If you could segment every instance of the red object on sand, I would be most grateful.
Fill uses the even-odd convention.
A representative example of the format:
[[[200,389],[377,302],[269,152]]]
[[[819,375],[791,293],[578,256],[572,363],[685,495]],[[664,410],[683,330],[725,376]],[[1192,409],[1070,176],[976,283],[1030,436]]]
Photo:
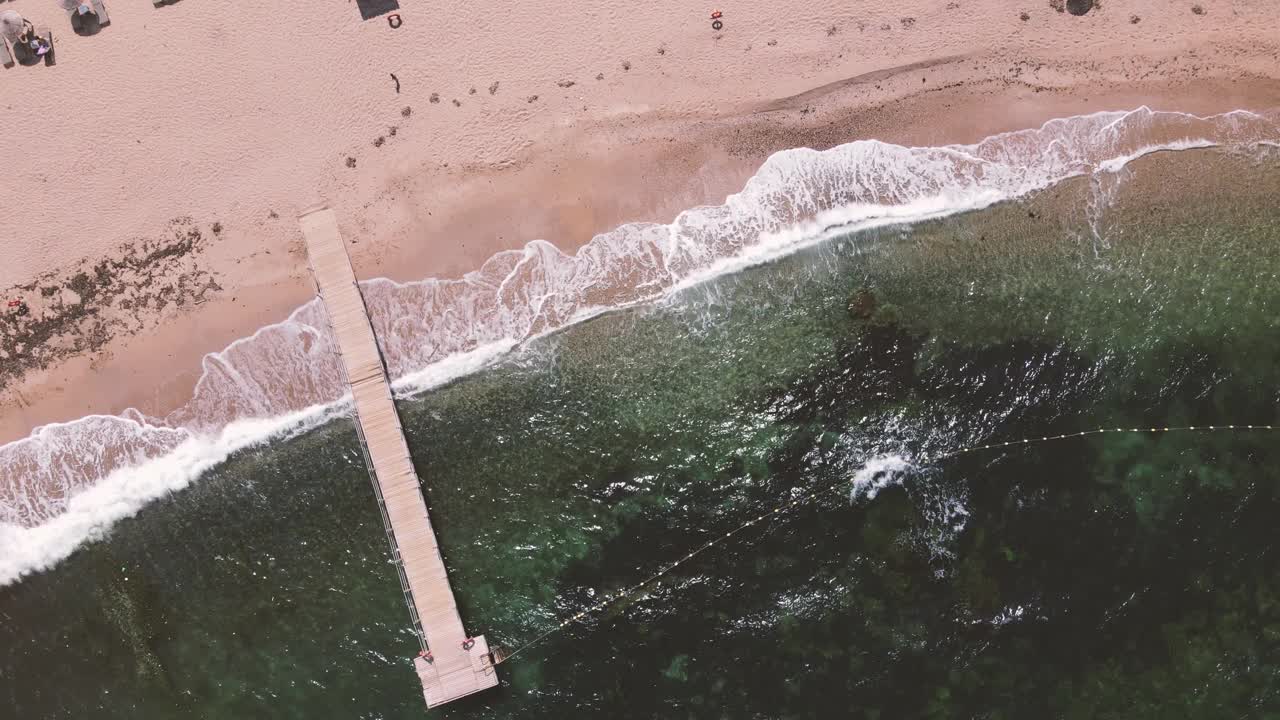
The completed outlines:
[[[12,299],[7,302],[8,307],[16,307],[20,306],[24,303],[21,298],[17,299]]]
[[[723,16],[722,15],[721,11],[717,10],[711,13],[711,19],[716,20],[714,19],[719,19]]]

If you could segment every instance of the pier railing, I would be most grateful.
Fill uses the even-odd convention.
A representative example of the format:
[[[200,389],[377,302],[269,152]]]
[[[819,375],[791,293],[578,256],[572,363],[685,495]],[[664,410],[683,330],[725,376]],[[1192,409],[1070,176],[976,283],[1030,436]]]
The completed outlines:
[[[375,466],[368,450],[368,445],[362,425],[357,419],[354,424],[359,440],[360,449],[376,499],[380,517],[389,546],[404,600],[408,609],[413,629],[423,652],[429,651],[427,640],[405,570],[400,551],[388,513]],[[336,330],[326,313],[326,320],[335,339],[334,346],[334,354],[338,357],[345,387],[351,387],[340,344],[336,342]],[[379,347],[377,351],[385,369],[385,360]]]
[[[422,482],[413,465],[388,378],[386,360],[376,336],[333,211],[323,207],[306,211],[298,217],[307,247],[308,257],[336,344],[335,352],[351,395],[362,452],[410,618],[423,650],[412,662],[428,706],[433,707],[498,685],[484,635],[469,636],[460,616],[422,490]]]
[[[398,545],[396,540],[373,462],[369,454],[363,428],[359,422],[354,422],[359,437],[361,450],[371,481],[383,526],[391,551],[405,602],[408,608],[414,630],[419,640],[421,648],[424,652],[428,651],[426,636],[422,627],[416,604],[411,591]]]

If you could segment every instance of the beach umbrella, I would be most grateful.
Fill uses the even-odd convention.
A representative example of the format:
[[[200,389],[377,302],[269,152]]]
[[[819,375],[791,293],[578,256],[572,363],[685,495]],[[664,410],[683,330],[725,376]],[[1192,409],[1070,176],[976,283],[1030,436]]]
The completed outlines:
[[[22,16],[15,11],[11,10],[0,12],[0,37],[15,43],[21,35],[25,29],[25,22]]]
[[[68,12],[77,11],[81,14],[88,12],[92,9],[88,7],[88,3],[83,0],[56,0],[59,6]]]

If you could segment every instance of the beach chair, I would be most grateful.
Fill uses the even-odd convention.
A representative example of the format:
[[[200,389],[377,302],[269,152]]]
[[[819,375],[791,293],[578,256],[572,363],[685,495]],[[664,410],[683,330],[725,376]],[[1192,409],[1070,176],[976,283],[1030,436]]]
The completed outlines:
[[[9,49],[7,41],[0,39],[0,63],[6,68],[12,67],[15,63],[14,58]]]
[[[40,26],[36,28],[36,34],[44,39],[49,46],[49,50],[43,57],[45,66],[51,66],[55,64],[54,55],[55,55],[53,39],[53,35],[50,29],[46,26]],[[39,59],[29,48],[23,47],[20,48],[14,47],[14,57],[20,62],[25,65],[33,65],[38,63]]]
[[[89,6],[90,13],[81,16],[78,6],[67,10],[74,33],[81,35],[89,35],[96,34],[101,28],[111,24],[102,0],[85,0],[84,4]]]
[[[12,54],[12,59],[18,64],[25,66],[36,65],[42,57],[46,65],[53,65],[54,50],[52,33],[47,26],[33,26],[28,22],[24,21],[22,35],[9,48]],[[48,47],[48,51],[42,56],[33,51],[29,45],[28,33],[33,33],[43,40]]]
[[[37,28],[37,34],[45,39],[49,46],[49,50],[44,56],[44,62],[46,66],[53,66],[55,63],[55,54],[52,30],[46,26],[41,26]]]

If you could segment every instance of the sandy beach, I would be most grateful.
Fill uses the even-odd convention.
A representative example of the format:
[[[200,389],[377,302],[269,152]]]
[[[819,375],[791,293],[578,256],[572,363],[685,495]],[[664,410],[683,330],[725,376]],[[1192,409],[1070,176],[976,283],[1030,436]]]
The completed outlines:
[[[6,261],[0,265],[0,286],[31,309],[20,330],[8,330],[0,380],[0,442],[14,441],[42,424],[133,409],[159,416],[186,401],[201,373],[201,357],[286,316],[314,295],[295,219],[299,209],[321,200],[335,207],[359,274],[401,280],[461,276],[497,252],[543,238],[567,252],[625,221],[668,222],[685,208],[723,201],[774,151],[801,146],[823,148],[866,137],[913,146],[963,142],[1073,114],[1141,106],[1197,113],[1280,108],[1280,10],[1267,0],[1192,3],[1108,2],[1080,17],[1038,1],[1020,8],[1001,1],[782,4],[752,0],[711,8],[664,0],[642,6],[452,2],[436,9],[406,4],[397,30],[382,17],[362,21],[355,5],[328,8],[293,1],[265,7],[217,6],[186,0],[165,6],[111,0],[109,27],[80,38],[52,2],[16,0],[3,5],[55,30],[56,65],[0,69],[8,144],[30,159],[8,174],[0,230]],[[723,30],[711,29],[710,10],[723,10]]]

